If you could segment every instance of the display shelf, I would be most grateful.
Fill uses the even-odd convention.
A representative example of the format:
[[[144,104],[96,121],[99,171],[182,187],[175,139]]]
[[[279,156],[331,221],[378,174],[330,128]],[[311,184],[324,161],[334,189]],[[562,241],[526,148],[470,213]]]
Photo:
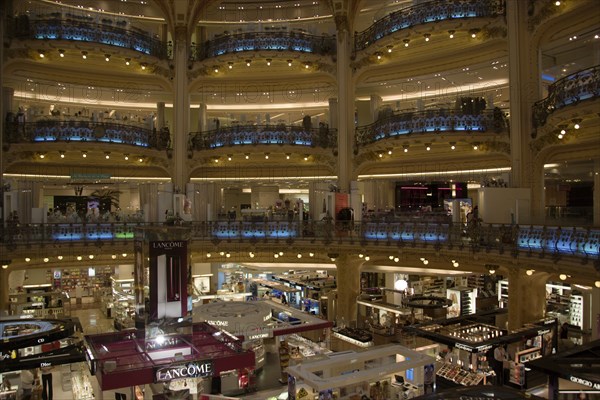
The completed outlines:
[[[509,377],[509,381],[514,384],[523,387],[525,384],[525,367],[523,364],[512,361],[510,362]]]
[[[542,357],[541,348],[537,347],[533,347],[533,348],[526,349],[515,353],[515,359],[518,363],[523,364],[529,361]]]
[[[499,307],[502,308],[508,307],[508,281],[506,280],[500,280],[497,284],[497,294],[499,303]]]
[[[74,371],[73,370],[71,379],[72,383],[72,387],[73,397],[76,400],[93,400],[94,396],[93,387],[90,381],[88,374],[82,370]]]
[[[476,308],[477,288],[457,287],[457,288],[447,289],[446,297],[452,301],[452,305],[447,310],[447,314],[448,318],[457,317],[463,315],[475,314]]]
[[[492,375],[492,373],[487,373],[479,371],[467,371],[458,365],[449,363],[442,363],[436,367],[436,375],[461,385],[466,386],[474,386],[482,383],[485,384],[488,377]]]
[[[111,314],[114,319],[114,323],[115,329],[119,330],[133,328],[135,324],[135,312],[134,289],[134,279],[111,279],[112,287],[112,303]]]

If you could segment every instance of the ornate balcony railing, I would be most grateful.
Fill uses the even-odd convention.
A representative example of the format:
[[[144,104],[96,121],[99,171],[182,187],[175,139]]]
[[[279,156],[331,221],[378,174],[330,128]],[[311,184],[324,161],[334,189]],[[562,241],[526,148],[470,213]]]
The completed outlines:
[[[479,114],[467,114],[450,111],[431,111],[402,113],[393,115],[377,121],[372,124],[356,128],[356,147],[364,146],[388,138],[400,135],[419,133],[454,132],[493,132],[498,133],[505,132],[509,126],[503,111],[497,108],[493,110],[486,110]]]
[[[600,65],[573,73],[551,84],[548,89],[548,96],[534,104],[533,109],[533,124],[534,128],[542,127],[551,113],[572,104],[576,104],[583,100],[600,97]]]
[[[378,40],[395,32],[404,29],[417,25],[446,20],[489,17],[496,17],[505,13],[505,5],[503,0],[484,0],[480,1],[462,0],[449,1],[445,0],[436,0],[401,9],[386,16],[378,20],[366,30],[355,34],[355,51],[363,50]]]
[[[199,61],[209,58],[213,58],[225,54],[253,51],[283,51],[307,53],[322,55],[333,55],[336,51],[336,44],[335,37],[327,35],[317,36],[299,32],[292,31],[290,32],[249,32],[238,34],[224,35],[205,42],[204,44],[198,44],[192,47],[192,60]]]
[[[133,125],[99,122],[83,121],[42,120],[34,122],[26,122],[10,121],[5,124],[5,140],[9,143],[61,142],[91,142],[125,144],[142,147],[156,148],[160,150],[168,148],[170,141],[170,132],[166,129],[157,131]]]
[[[206,150],[229,146],[248,145],[269,145],[273,144],[284,145],[294,145],[315,147],[332,148],[337,147],[337,131],[328,127],[323,125],[318,128],[305,128],[300,126],[286,125],[281,124],[279,125],[244,125],[224,127],[214,130],[203,132],[191,132],[188,146],[189,150]]]
[[[144,32],[92,21],[86,21],[79,19],[62,18],[46,19],[29,19],[25,14],[15,18],[10,25],[14,28],[10,36],[20,39],[60,40],[90,42],[126,48],[162,59],[167,58],[167,44],[151,36]]]
[[[279,240],[307,240],[307,245],[320,241],[315,246],[333,242],[352,244],[384,243],[400,247],[430,245],[436,247],[465,248],[471,251],[496,251],[517,256],[518,252],[536,253],[551,256],[569,255],[600,262],[600,228],[562,227],[554,226],[531,226],[484,224],[468,227],[461,224],[440,223],[413,220],[398,222],[369,222],[285,221],[217,221],[188,223],[192,240],[212,242],[231,239],[252,241]],[[15,248],[43,243],[84,242],[97,244],[114,241],[133,241],[135,230],[141,227],[159,225],[150,223],[24,224],[7,223],[0,225],[0,239],[5,246]]]

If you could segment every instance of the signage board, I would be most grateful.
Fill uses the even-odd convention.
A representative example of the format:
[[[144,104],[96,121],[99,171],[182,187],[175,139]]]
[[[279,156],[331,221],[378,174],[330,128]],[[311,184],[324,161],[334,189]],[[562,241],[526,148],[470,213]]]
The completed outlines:
[[[166,382],[177,379],[207,377],[212,376],[213,372],[213,362],[210,360],[199,360],[197,361],[193,361],[183,364],[177,364],[159,368],[156,369],[155,376],[155,383]]]

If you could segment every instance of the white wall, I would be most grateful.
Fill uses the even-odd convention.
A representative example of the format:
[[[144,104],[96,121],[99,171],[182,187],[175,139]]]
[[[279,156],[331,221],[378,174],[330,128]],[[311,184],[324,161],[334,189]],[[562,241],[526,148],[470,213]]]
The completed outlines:
[[[479,216],[485,223],[508,224],[512,223],[521,224],[531,224],[531,190],[528,188],[507,188],[485,187],[478,189],[478,194]]]

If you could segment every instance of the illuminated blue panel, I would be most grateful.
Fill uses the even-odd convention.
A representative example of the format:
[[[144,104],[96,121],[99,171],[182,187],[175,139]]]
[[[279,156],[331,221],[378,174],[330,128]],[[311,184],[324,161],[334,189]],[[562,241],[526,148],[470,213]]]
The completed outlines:
[[[389,238],[395,240],[401,240],[401,235],[402,227],[400,223],[393,223],[389,224]]]
[[[364,235],[365,238],[370,239],[377,239],[377,224],[373,223],[367,223]]]
[[[559,228],[555,227],[547,227],[545,231],[545,236],[543,245],[544,249],[548,251],[553,252],[557,251],[557,247],[560,236],[560,232]]]
[[[110,239],[114,238],[112,232],[108,231],[104,231],[100,230],[101,231],[89,232],[87,233],[86,238],[91,240],[106,239]]]
[[[576,228],[572,239],[571,248],[574,254],[575,253],[584,254],[584,250],[583,248],[585,243],[587,239],[587,235],[588,233],[586,229],[582,228]]]
[[[600,255],[600,231],[596,230],[596,231],[593,230],[588,233],[587,239],[583,245],[582,249],[585,254],[590,255],[596,256]]]
[[[560,253],[572,253],[573,251],[571,248],[572,242],[572,238],[574,234],[574,228],[570,227],[564,227],[560,232],[560,236],[557,242],[556,246],[556,250]]]
[[[401,236],[402,240],[413,240],[415,239],[414,230],[414,224],[412,223],[405,223],[404,225],[403,223],[403,228]]]
[[[528,243],[529,243],[529,239],[531,227],[520,226],[519,230],[519,234],[517,240],[517,246],[520,248],[529,248]]]
[[[219,222],[213,231],[213,235],[219,238],[236,238],[240,237],[239,229],[237,224],[235,223],[230,224],[229,222]]]
[[[83,238],[83,234],[80,232],[74,233],[62,232],[52,233],[52,238],[55,240],[80,240]]]
[[[542,249],[543,238],[544,232],[544,227],[542,226],[535,226],[531,229],[528,241],[528,247],[531,249],[535,249],[537,250]]]

